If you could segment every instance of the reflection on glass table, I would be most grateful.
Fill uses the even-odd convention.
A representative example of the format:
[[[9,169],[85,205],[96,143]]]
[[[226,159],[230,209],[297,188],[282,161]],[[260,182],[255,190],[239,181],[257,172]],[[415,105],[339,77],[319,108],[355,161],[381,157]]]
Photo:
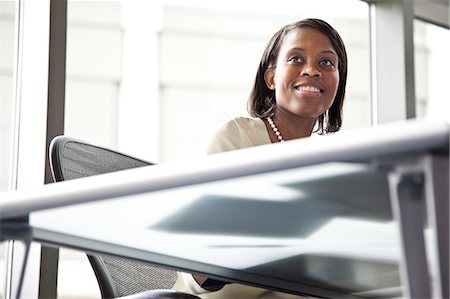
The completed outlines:
[[[31,220],[33,226],[44,234],[46,230],[89,239],[131,248],[177,259],[174,266],[183,270],[191,260],[201,263],[197,271],[209,273],[210,269],[201,265],[214,266],[213,276],[228,277],[232,271],[236,280],[245,283],[254,282],[254,276],[262,286],[279,287],[290,291],[307,293],[312,289],[324,289],[336,295],[350,293],[387,292],[392,295],[400,295],[398,265],[400,254],[398,230],[392,219],[388,183],[385,173],[367,165],[352,163],[331,163],[322,165],[275,172],[248,177],[167,190],[33,213]]]

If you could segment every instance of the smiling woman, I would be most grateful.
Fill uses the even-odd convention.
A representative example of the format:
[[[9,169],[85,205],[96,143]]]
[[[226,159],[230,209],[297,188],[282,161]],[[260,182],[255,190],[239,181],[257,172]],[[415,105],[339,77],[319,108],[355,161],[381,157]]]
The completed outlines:
[[[267,68],[264,72],[264,80],[270,90],[275,92],[272,98],[274,112],[266,110],[265,114],[269,113],[274,114],[274,118],[279,118],[278,122],[285,122],[286,130],[290,135],[289,139],[301,138],[311,135],[313,128],[316,124],[316,118],[319,133],[339,131],[341,124],[341,113],[345,91],[347,72],[347,56],[343,42],[338,33],[324,21],[315,19],[309,19],[287,26],[274,36],[274,40],[283,39],[281,46],[275,46],[272,53],[265,53],[272,57],[278,56],[275,62],[270,60],[274,58],[269,58]],[[334,112],[328,120],[327,128],[323,128],[325,113],[330,107],[334,107]],[[302,124],[296,125],[292,122],[301,120]],[[306,131],[300,132],[299,127],[303,127]],[[340,91],[337,96],[338,86]],[[295,115],[304,117],[295,117]]]
[[[319,19],[305,19],[282,27],[270,40],[262,56],[248,103],[248,108],[251,118],[238,117],[233,119],[223,126],[212,139],[208,147],[208,153],[220,152],[311,136],[314,130],[320,134],[336,132],[341,128],[342,120],[342,113],[347,77],[347,55],[343,41],[337,31],[326,22]]]
[[[267,44],[258,67],[254,84],[248,101],[249,117],[236,117],[226,123],[212,138],[206,150],[210,154],[235,150],[310,136],[315,129],[321,134],[339,131],[342,123],[342,111],[346,87],[347,71],[347,55],[344,44],[338,32],[326,22],[320,19],[305,19],[284,26],[274,34]],[[181,291],[197,294],[213,291],[207,298],[298,298],[296,296],[240,285],[225,285],[202,276],[182,273],[179,284]]]
[[[273,117],[280,127],[284,127],[285,136],[289,139],[301,138],[311,135],[317,118],[325,113],[330,108],[334,101],[339,81],[337,54],[330,55],[327,49],[332,49],[331,42],[327,36],[314,29],[306,27],[287,33],[279,53],[276,65],[269,67],[265,73],[265,80],[271,90],[275,92],[275,98],[276,103]],[[304,126],[291,127],[297,119],[302,122]]]

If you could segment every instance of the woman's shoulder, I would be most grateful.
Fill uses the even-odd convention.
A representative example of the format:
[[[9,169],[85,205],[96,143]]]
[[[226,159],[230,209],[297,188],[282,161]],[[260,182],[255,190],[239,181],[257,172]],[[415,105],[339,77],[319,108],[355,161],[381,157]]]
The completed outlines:
[[[227,151],[250,147],[270,143],[270,141],[263,119],[240,116],[231,119],[223,125],[214,133],[209,143],[207,152],[208,154]]]
[[[239,129],[243,128],[247,129],[248,128],[254,129],[255,128],[262,128],[264,127],[264,123],[262,119],[258,118],[240,116],[231,119],[222,126],[222,129],[229,130]]]

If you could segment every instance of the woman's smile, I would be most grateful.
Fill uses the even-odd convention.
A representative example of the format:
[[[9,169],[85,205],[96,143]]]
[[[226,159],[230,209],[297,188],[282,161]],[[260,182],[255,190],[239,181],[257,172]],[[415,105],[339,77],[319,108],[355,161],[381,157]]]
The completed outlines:
[[[318,86],[313,85],[309,84],[301,84],[299,85],[293,86],[300,95],[309,96],[313,96],[318,97],[322,95],[323,89],[322,89]]]

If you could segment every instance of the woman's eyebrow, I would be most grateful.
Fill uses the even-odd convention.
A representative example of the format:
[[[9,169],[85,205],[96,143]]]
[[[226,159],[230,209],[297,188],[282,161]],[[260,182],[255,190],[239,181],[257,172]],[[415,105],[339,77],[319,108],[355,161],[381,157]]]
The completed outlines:
[[[325,50],[323,51],[322,52],[322,53],[327,54],[332,54],[337,57],[338,56],[336,52],[332,50]]]
[[[321,51],[321,53],[326,54],[331,54],[337,57],[338,56],[336,52],[334,50],[330,49],[326,49],[326,50]],[[303,51],[301,52],[307,51],[303,48],[295,47],[293,48],[292,48],[288,51]]]

